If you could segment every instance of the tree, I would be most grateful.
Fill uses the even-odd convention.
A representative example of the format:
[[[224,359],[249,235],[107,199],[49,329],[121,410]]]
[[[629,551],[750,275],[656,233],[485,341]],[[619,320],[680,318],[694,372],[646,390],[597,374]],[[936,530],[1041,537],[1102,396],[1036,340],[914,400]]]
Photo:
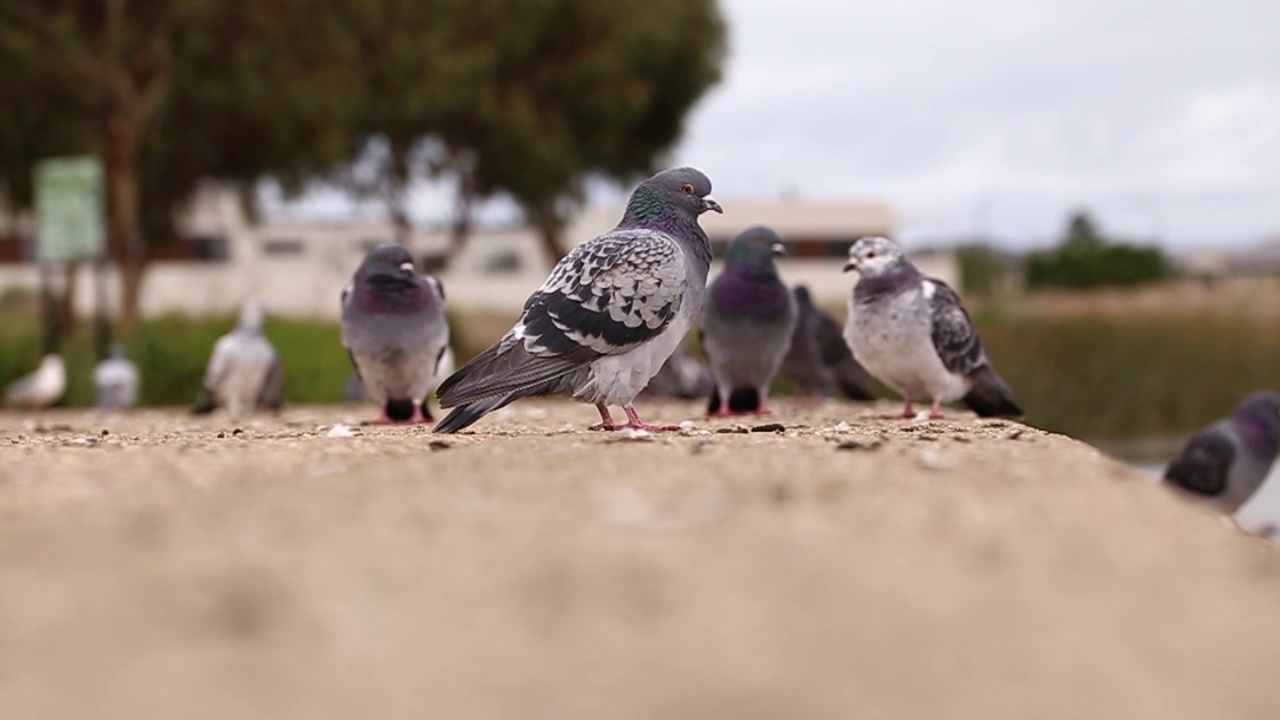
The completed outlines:
[[[1056,249],[1031,254],[1027,261],[1027,287],[1059,287],[1075,289],[1085,289],[1109,286],[1131,287],[1159,280],[1168,276],[1168,267],[1163,253],[1158,247],[1134,245],[1115,241],[1105,236],[1087,214],[1079,211],[1071,216],[1064,236]]]
[[[244,181],[274,172],[295,179],[305,174],[298,170],[329,164],[342,103],[351,98],[354,80],[327,46],[340,27],[323,0],[261,0],[250,7],[204,0],[64,0],[40,3],[0,0],[0,65],[21,69],[20,92],[6,107],[29,108],[28,124],[16,131],[33,150],[30,157],[1,162],[12,197],[24,198],[30,161],[56,147],[103,154],[107,195],[107,248],[122,277],[121,318],[128,325],[135,320],[147,258],[146,243],[172,237],[173,211],[187,201],[200,179],[209,176]]]
[[[387,206],[398,243],[407,243],[411,229],[407,206],[407,190],[416,176],[441,174],[450,170],[461,172],[457,162],[437,140],[448,115],[466,115],[472,106],[473,88],[483,85],[493,68],[497,50],[491,39],[494,15],[475,11],[470,0],[378,0],[349,3],[341,9],[345,30],[342,41],[349,44],[360,79],[358,100],[352,104],[348,155],[351,161],[343,174],[347,186],[360,194],[379,196]]]
[[[446,122],[440,134],[444,147],[455,156],[467,151],[475,173],[468,189],[478,197],[509,193],[538,232],[547,258],[555,262],[565,253],[561,235],[570,212],[582,199],[583,182],[592,174],[625,183],[651,171],[658,158],[679,139],[687,112],[720,77],[724,48],[724,27],[715,0],[655,0],[649,3],[585,3],[574,0],[531,0],[513,5],[490,0],[467,3],[467,11],[490,16],[500,4],[505,22],[491,25],[499,55],[489,82],[467,89],[475,96]]]

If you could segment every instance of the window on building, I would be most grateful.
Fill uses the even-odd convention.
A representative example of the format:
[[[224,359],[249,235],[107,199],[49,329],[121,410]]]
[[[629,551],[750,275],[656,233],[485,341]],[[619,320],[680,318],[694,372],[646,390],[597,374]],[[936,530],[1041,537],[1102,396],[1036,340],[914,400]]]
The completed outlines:
[[[491,254],[485,260],[483,266],[484,272],[491,274],[497,274],[514,273],[519,271],[521,264],[521,258],[518,252],[511,250],[506,250]]]
[[[211,235],[197,235],[190,238],[191,256],[194,260],[205,261],[225,261],[229,259],[229,243],[226,237]]]
[[[263,242],[262,250],[264,254],[277,256],[300,255],[304,252],[304,248],[302,240],[297,238],[269,238]]]

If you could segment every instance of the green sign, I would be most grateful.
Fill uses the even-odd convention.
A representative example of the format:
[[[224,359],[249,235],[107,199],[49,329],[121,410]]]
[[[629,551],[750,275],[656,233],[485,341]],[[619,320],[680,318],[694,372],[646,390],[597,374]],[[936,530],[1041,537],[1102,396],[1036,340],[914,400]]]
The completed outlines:
[[[100,160],[95,157],[81,157],[48,159],[38,163],[35,172],[36,238],[36,255],[40,261],[65,261],[100,257],[104,246],[103,172]]]

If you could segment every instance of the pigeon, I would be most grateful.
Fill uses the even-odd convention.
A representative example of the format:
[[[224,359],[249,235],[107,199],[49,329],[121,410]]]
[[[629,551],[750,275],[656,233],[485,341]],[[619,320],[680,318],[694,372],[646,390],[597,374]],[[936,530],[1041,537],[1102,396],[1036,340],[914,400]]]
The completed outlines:
[[[660,397],[691,399],[702,397],[709,393],[712,387],[712,380],[706,367],[690,353],[688,346],[688,335],[677,346],[675,350],[641,394]]]
[[[95,367],[93,377],[96,399],[96,407],[100,409],[122,409],[134,406],[138,401],[140,385],[140,377],[137,367],[128,358],[123,347],[118,342],[111,346],[110,355]]]
[[[774,231],[762,226],[755,226],[741,232],[727,247],[724,269],[706,289],[709,297],[703,308],[700,324],[700,338],[714,381],[707,412],[715,417],[743,413],[767,414],[768,391],[789,348],[799,312],[794,297],[778,275],[774,257],[786,253],[782,241]]]
[[[279,410],[282,401],[283,373],[278,354],[263,333],[264,307],[258,299],[251,299],[244,304],[236,329],[219,338],[214,347],[206,372],[202,392],[192,411],[196,414],[206,414],[224,405],[234,418],[256,408]]]
[[[1201,498],[1225,512],[1233,513],[1259,489],[1280,452],[1280,393],[1267,391],[1252,394],[1241,403],[1232,415],[1204,429],[1192,437],[1165,471],[1164,480],[1169,486]]]
[[[630,197],[621,221],[614,229],[574,248],[557,264],[544,284],[529,297],[520,318],[501,340],[466,363],[438,387],[440,405],[455,408],[434,430],[439,433],[457,432],[486,414],[525,396],[563,395],[596,406],[602,421],[592,429],[613,430],[622,427],[654,431],[679,429],[673,426],[655,426],[642,422],[631,403],[677,347],[701,309],[711,257],[709,240],[697,220],[707,210],[724,211],[710,195],[712,182],[697,169],[682,167],[663,171],[639,184]],[[614,423],[608,405],[622,405],[628,421],[623,427]]]
[[[5,391],[5,400],[7,405],[32,409],[45,409],[53,406],[61,400],[66,389],[67,379],[64,361],[58,353],[44,355],[36,370],[10,384]]]
[[[940,404],[960,400],[980,416],[1023,417],[1009,387],[996,373],[958,295],[941,280],[923,276],[891,239],[872,235],[853,242],[844,271],[858,270],[860,277],[851,294],[845,337],[856,360],[878,379],[902,396],[905,402],[903,417],[914,417],[912,399],[932,399],[930,418],[940,418]]]
[[[857,363],[844,339],[840,325],[826,312],[814,305],[807,287],[800,285],[792,289],[799,312],[799,316],[788,353],[783,362],[781,373],[799,392],[826,398],[835,397],[837,391],[847,399],[859,401],[874,400],[871,377],[863,367]]]
[[[342,343],[347,350],[359,376],[364,395],[381,408],[381,422],[432,421],[426,399],[438,382],[440,367],[448,348],[449,328],[445,313],[443,285],[436,278],[416,272],[412,256],[404,246],[386,243],[370,250],[357,270],[351,284],[342,291]]]

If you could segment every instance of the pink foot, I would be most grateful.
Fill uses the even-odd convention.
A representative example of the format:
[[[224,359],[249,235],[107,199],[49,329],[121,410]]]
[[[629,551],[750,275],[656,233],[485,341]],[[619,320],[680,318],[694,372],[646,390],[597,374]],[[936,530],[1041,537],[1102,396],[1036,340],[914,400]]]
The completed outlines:
[[[607,406],[602,404],[597,404],[596,407],[601,416],[601,422],[590,427],[591,431],[613,431],[619,428],[614,421]]]
[[[652,432],[666,432],[679,431],[681,427],[674,425],[653,425],[645,423],[640,420],[637,413],[633,407],[629,406],[624,406],[624,411],[628,418],[628,423],[623,427],[639,430],[644,430]]]
[[[943,415],[940,408],[940,401],[935,399],[932,404],[930,409],[929,416],[930,419],[942,419]]]
[[[412,423],[428,425],[434,424],[434,419],[427,416],[426,413],[425,407],[417,405]]]

